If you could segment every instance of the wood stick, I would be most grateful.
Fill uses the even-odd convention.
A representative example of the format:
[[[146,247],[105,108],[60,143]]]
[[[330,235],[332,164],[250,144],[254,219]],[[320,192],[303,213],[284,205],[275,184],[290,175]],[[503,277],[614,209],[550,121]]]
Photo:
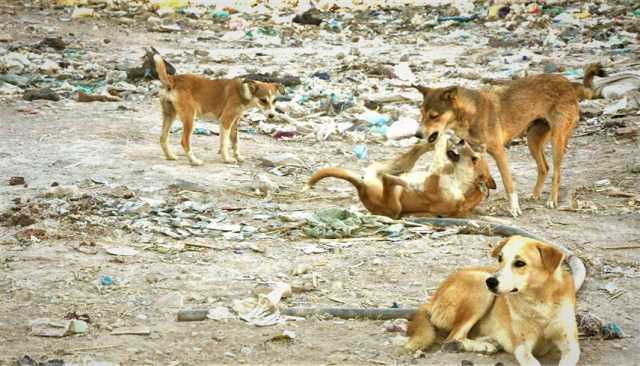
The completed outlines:
[[[285,308],[280,310],[283,315],[301,317],[306,317],[318,315],[326,315],[344,319],[357,319],[380,320],[398,319],[401,318],[408,319],[416,312],[417,308],[369,308],[365,309],[361,308]],[[177,321],[201,321],[207,319],[208,309],[185,309],[178,312]]]

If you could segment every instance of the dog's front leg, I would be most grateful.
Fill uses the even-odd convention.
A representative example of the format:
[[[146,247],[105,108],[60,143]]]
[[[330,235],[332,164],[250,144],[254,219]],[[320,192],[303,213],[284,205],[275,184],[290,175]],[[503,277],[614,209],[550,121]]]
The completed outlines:
[[[518,362],[522,366],[541,366],[540,362],[533,356],[531,344],[526,341],[515,347],[514,354]]]
[[[233,153],[235,158],[239,163],[245,160],[241,154],[240,155],[239,149],[238,134],[238,130],[239,118],[235,120],[231,129],[231,138]]]
[[[502,178],[505,190],[510,201],[510,212],[514,218],[522,214],[519,204],[518,195],[514,187],[511,173],[508,161],[508,157],[504,147],[500,146],[490,152],[496,162]]]
[[[235,159],[230,158],[229,153],[229,144],[231,141],[231,135],[235,119],[235,115],[224,114],[220,120],[220,151],[223,162],[230,164],[236,163]]]

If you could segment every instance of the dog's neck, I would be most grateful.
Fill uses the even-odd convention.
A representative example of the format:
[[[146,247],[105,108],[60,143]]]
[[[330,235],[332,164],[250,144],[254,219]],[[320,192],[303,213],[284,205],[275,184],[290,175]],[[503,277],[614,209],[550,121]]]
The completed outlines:
[[[555,306],[549,306],[549,304],[557,305],[553,298],[555,293],[561,285],[561,269],[557,269],[555,273],[549,275],[546,281],[541,282],[541,285],[533,288],[528,288],[524,291],[517,292],[517,293],[501,295],[505,297],[506,302],[512,315],[516,319],[525,319],[534,320],[539,324],[543,324],[551,319],[551,315],[555,310]]]

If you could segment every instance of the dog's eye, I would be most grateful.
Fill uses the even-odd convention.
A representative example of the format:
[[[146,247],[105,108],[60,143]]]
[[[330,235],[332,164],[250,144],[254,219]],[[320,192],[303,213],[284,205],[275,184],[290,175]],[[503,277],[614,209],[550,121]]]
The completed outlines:
[[[478,157],[473,156],[471,159],[473,163],[476,163],[478,159]]]
[[[431,112],[430,111],[429,116],[431,119],[435,119],[440,115],[436,112]]]
[[[260,99],[261,103],[266,104],[268,103],[268,100],[266,99]]]
[[[514,266],[517,267],[522,267],[526,266],[526,263],[524,261],[518,260],[514,262]]]
[[[502,254],[501,253],[498,257],[498,261],[500,264],[503,260]]]

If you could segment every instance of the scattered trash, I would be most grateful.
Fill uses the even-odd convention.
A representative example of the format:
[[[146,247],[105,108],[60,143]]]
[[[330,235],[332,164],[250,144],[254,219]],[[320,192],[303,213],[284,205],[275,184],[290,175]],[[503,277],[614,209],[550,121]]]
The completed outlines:
[[[124,327],[116,328],[111,331],[111,335],[150,335],[151,331],[149,327],[148,326],[140,325],[141,326]]]
[[[117,256],[134,256],[138,254],[138,251],[128,247],[110,247],[105,250],[108,254],[109,254]]]
[[[603,339],[618,339],[623,338],[625,337],[624,333],[621,328],[617,323],[610,322],[603,325],[602,326],[601,331]]]
[[[53,359],[39,362],[27,355],[26,355],[21,358],[15,361],[15,366],[64,366],[65,364],[64,360],[60,359]]]
[[[18,231],[15,235],[18,240],[25,242],[36,241],[40,241],[48,239],[48,234],[44,229],[29,228],[21,231]]]
[[[114,282],[112,277],[107,275],[103,276],[101,276],[100,281],[100,283],[104,286],[109,286],[113,284]]]
[[[87,323],[81,320],[53,321],[47,318],[39,318],[31,321],[31,334],[36,336],[49,337],[62,337],[74,334],[79,334],[86,333],[88,329]]]
[[[353,152],[356,157],[361,160],[367,160],[368,158],[368,150],[366,145],[361,144],[354,147]]]
[[[380,216],[359,213],[339,208],[326,208],[314,212],[310,217],[306,219],[306,224],[303,228],[303,233],[308,236],[314,238],[328,238],[330,239],[374,235],[384,231],[393,220]]]

